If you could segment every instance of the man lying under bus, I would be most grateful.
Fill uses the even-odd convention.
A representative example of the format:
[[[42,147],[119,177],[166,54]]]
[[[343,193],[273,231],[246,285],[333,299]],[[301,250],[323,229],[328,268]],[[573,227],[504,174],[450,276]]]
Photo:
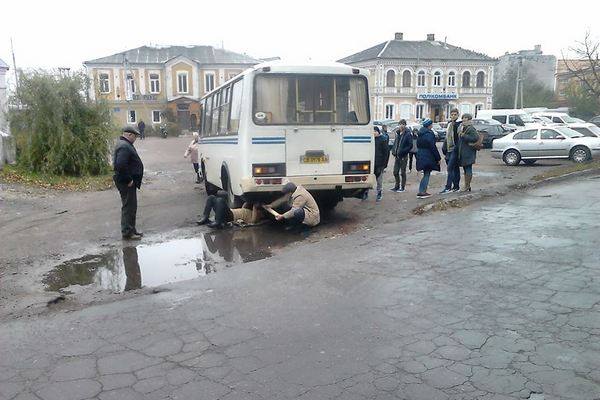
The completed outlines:
[[[244,203],[241,208],[231,209],[228,205],[228,193],[220,189],[216,195],[212,195],[208,196],[203,213],[197,223],[199,225],[208,224],[209,227],[219,229],[226,227],[231,222],[236,222],[240,221],[246,225],[254,225],[266,219],[266,215],[260,204]],[[215,219],[211,222],[210,217],[211,212],[214,212]]]
[[[320,212],[317,203],[313,197],[303,186],[289,182],[282,187],[283,196],[269,204],[263,207],[273,214],[278,221],[284,221],[288,223],[290,228],[296,227],[302,225],[313,227],[320,223]],[[279,214],[276,210],[280,210],[284,214]]]

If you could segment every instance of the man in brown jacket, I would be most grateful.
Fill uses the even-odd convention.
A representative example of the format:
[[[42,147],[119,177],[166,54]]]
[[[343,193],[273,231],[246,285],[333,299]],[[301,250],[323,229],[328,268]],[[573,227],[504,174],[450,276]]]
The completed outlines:
[[[283,196],[265,207],[273,209],[286,205],[286,212],[276,217],[277,220],[284,220],[293,225],[298,225],[303,224],[310,227],[317,226],[320,222],[320,212],[317,203],[311,194],[304,188],[289,181],[282,189]]]

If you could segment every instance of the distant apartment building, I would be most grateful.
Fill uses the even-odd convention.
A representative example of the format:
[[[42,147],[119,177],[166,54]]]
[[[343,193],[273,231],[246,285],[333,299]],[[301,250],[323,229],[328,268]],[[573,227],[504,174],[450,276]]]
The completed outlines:
[[[339,62],[371,70],[370,90],[373,119],[405,119],[411,121],[429,118],[435,121],[442,121],[448,118],[450,109],[456,107],[463,113],[475,113],[479,109],[488,109],[492,107],[494,68],[496,60],[486,55],[452,45],[442,41],[435,40],[435,35],[429,33],[426,40],[414,41],[404,40],[402,33],[396,33],[394,39],[383,42],[367,49],[339,60]]]
[[[584,76],[587,74],[592,74],[592,68],[589,60],[566,60],[562,59],[557,62],[555,81],[555,92],[557,100],[559,106],[566,106],[567,102],[568,88],[572,85],[579,85],[585,90],[587,89],[584,82],[582,82],[572,70],[576,71]],[[590,82],[595,82],[595,78],[591,77]]]
[[[104,99],[110,104],[114,118],[119,124],[137,124],[142,119],[147,126],[157,125],[163,122],[163,113],[170,111],[182,129],[196,130],[198,125],[200,113],[200,99],[207,93],[260,61],[249,56],[210,46],[179,46],[157,47],[143,46],[116,54],[84,62],[91,84],[91,97]]]
[[[553,55],[544,54],[540,45],[535,45],[533,50],[521,50],[514,53],[507,53],[499,58],[495,70],[495,83],[502,82],[506,76],[511,71],[516,71],[520,62],[522,67],[529,75],[534,77],[549,90],[555,90],[555,79],[557,58]]]

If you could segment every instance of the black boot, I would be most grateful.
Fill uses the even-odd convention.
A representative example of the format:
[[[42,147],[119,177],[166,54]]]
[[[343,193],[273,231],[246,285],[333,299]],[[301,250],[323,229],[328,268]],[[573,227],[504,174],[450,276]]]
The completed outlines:
[[[197,225],[204,225],[210,223],[212,223],[209,218],[205,217],[202,217],[202,218],[196,221]]]

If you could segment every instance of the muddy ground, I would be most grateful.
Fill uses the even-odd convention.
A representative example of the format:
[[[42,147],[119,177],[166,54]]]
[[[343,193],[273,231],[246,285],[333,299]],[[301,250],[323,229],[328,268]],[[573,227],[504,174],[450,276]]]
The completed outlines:
[[[391,161],[385,177],[385,191],[383,201],[376,204],[373,194],[366,202],[348,198],[310,234],[289,234],[274,226],[235,228],[227,232],[213,233],[209,228],[195,226],[196,215],[205,198],[204,186],[194,184],[195,177],[190,162],[182,157],[190,137],[164,139],[152,138],[135,143],[146,168],[145,182],[139,195],[138,228],[145,232],[145,237],[132,255],[130,245],[121,241],[119,229],[120,204],[116,190],[76,193],[27,188],[17,185],[0,185],[0,319],[30,315],[45,311],[48,302],[58,298],[64,309],[76,308],[86,304],[145,293],[165,282],[188,279],[265,257],[305,241],[319,241],[360,229],[366,229],[415,216],[413,209],[442,199],[463,198],[483,193],[491,195],[505,193],[512,187],[530,183],[533,177],[570,161],[541,161],[532,166],[507,167],[501,161],[492,159],[488,150],[480,151],[474,171],[473,194],[436,195],[424,201],[415,199],[420,175],[414,169],[408,176],[407,192],[402,194],[393,193],[388,190],[393,184]],[[443,171],[432,176],[429,191],[436,194],[443,186],[445,175]],[[162,265],[186,265],[187,271],[172,275],[159,274]],[[169,254],[176,258],[160,261],[155,254]],[[176,257],[185,254],[184,260]],[[136,274],[146,274],[138,278]]]

